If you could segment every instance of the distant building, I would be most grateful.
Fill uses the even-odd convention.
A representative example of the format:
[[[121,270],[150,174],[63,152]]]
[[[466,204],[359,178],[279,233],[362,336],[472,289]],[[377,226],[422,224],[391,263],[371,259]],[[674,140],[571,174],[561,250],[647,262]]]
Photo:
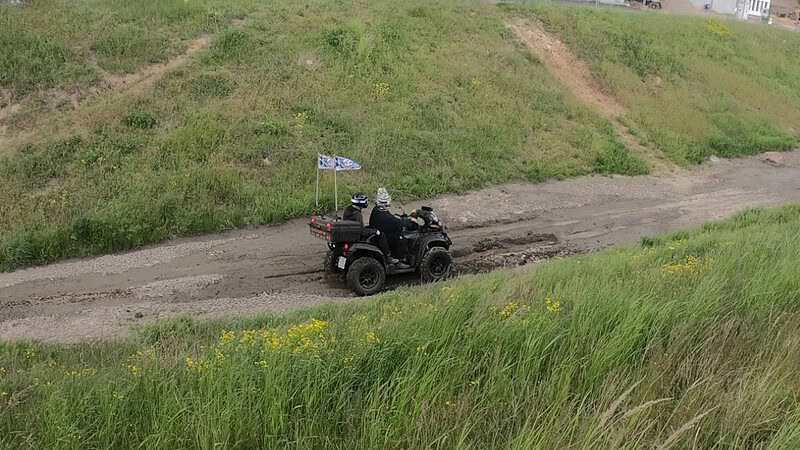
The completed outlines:
[[[734,15],[741,19],[753,18],[759,18],[769,11],[771,6],[771,0],[690,0],[694,6],[703,9],[708,9],[719,14]]]

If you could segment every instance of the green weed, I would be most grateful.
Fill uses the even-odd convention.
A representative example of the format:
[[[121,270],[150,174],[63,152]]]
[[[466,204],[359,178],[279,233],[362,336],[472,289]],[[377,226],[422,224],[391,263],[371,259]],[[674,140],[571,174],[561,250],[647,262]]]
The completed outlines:
[[[138,110],[132,112],[123,119],[126,125],[133,128],[144,129],[152,129],[157,123],[157,119],[155,115],[148,111]]]

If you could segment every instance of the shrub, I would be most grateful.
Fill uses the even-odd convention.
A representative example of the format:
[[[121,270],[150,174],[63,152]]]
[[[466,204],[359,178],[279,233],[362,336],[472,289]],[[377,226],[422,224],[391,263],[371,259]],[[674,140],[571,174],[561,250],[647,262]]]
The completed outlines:
[[[155,127],[157,123],[156,115],[151,112],[143,110],[136,110],[124,117],[123,122],[129,127],[139,129],[150,129]]]

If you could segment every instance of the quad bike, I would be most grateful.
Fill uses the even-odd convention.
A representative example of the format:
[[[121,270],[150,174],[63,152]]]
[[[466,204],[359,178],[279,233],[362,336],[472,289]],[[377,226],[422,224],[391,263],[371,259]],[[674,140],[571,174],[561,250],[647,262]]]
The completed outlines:
[[[422,207],[420,211],[412,211],[410,217],[422,219],[423,225],[414,224],[402,232],[399,247],[394,256],[404,262],[399,264],[388,264],[385,256],[376,244],[377,232],[369,228],[363,229],[360,223],[322,216],[313,216],[309,223],[311,235],[326,240],[329,248],[325,257],[324,267],[326,275],[333,279],[344,280],[357,295],[373,295],[383,288],[387,275],[393,275],[417,272],[423,282],[434,282],[446,279],[450,273],[453,260],[449,249],[452,243],[443,224],[429,207]]]

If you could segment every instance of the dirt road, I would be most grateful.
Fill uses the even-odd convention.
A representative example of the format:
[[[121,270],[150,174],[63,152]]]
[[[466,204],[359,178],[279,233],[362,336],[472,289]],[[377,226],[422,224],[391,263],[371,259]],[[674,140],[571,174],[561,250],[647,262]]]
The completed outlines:
[[[352,301],[352,296],[344,286],[325,282],[321,270],[325,244],[309,236],[306,221],[298,220],[278,226],[236,231],[193,239],[185,239],[124,254],[105,256],[0,274],[0,338],[66,342],[123,335],[135,325],[182,314],[206,318],[265,311],[282,312],[331,301]],[[780,204],[800,200],[800,150],[780,155],[782,162],[777,166],[762,161],[762,157],[709,163],[695,170],[643,177],[587,177],[532,185],[522,184],[506,185],[468,194],[415,203],[405,209],[429,203],[449,226],[460,273],[481,272],[504,266],[516,266],[548,258],[638,241],[642,236],[722,218],[749,206]],[[406,278],[398,283],[414,282]]]

